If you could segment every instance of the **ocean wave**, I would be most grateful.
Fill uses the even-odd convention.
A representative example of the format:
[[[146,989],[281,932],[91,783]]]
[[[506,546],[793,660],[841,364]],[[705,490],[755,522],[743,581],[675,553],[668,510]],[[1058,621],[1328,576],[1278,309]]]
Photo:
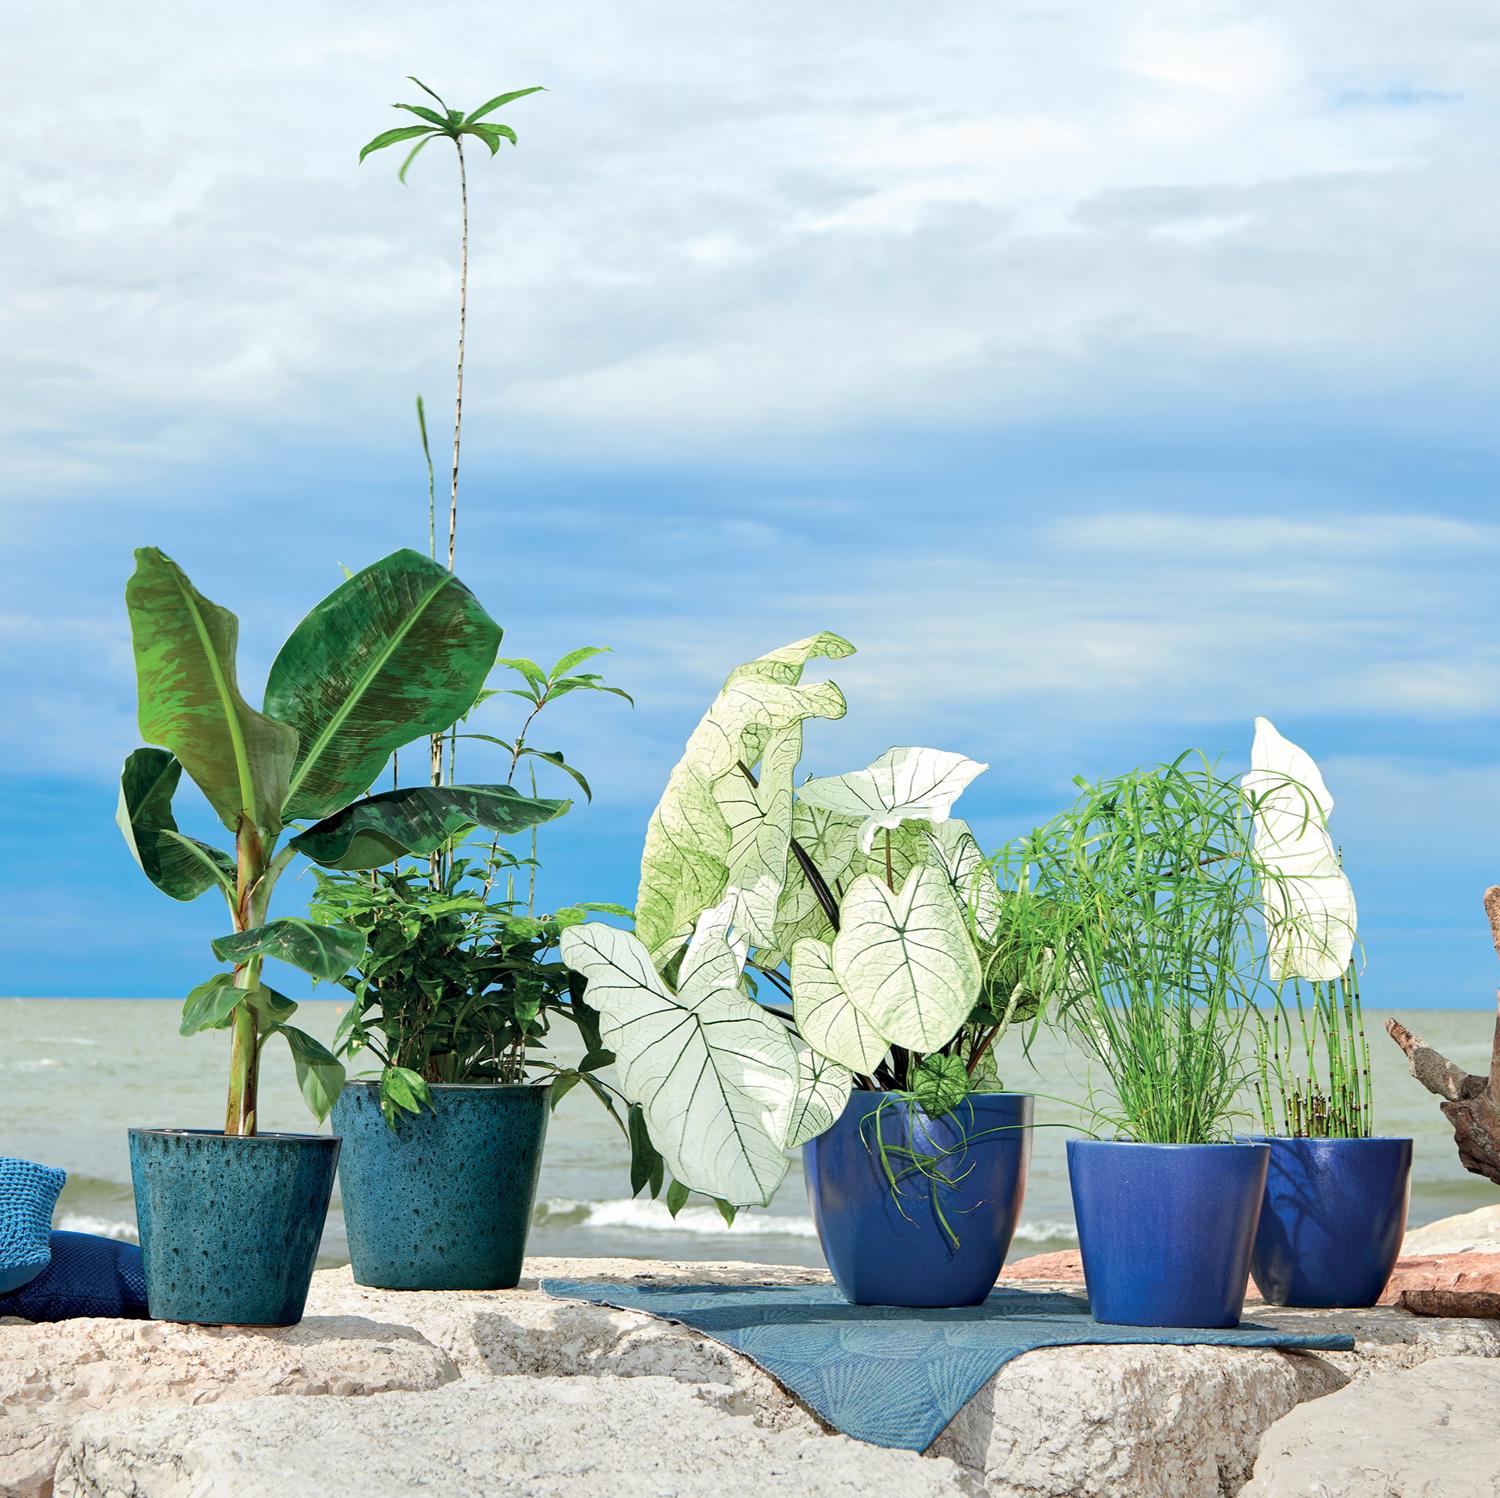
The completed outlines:
[[[137,1227],[132,1223],[86,1213],[67,1212],[63,1214],[57,1223],[58,1230],[103,1236],[125,1242],[134,1243],[138,1241]]]

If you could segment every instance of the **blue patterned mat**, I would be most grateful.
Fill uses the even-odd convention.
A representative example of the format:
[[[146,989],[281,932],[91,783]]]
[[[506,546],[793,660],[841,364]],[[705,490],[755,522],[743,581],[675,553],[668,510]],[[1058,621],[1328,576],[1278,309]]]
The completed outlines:
[[[640,1311],[691,1327],[751,1358],[838,1431],[879,1446],[924,1450],[973,1396],[1009,1361],[1033,1349],[1056,1346],[1107,1344],[1211,1345],[1332,1351],[1352,1349],[1354,1340],[1343,1334],[1300,1335],[1249,1322],[1228,1330],[1131,1328],[1095,1323],[1084,1299],[1056,1291],[996,1290],[981,1307],[933,1310],[849,1305],[833,1285],[790,1286],[654,1285],[546,1279],[541,1286],[550,1296]]]

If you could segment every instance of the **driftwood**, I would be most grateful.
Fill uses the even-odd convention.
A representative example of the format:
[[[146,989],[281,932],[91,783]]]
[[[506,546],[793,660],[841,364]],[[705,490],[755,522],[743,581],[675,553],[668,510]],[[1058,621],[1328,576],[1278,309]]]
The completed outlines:
[[[1500,1185],[1500,1008],[1497,1017],[1489,1073],[1485,1076],[1471,1074],[1454,1064],[1395,1019],[1387,1021],[1386,1030],[1407,1056],[1410,1074],[1442,1100],[1440,1107],[1454,1131],[1460,1162],[1467,1169]],[[1500,956],[1500,885],[1486,889],[1483,901],[1496,951]]]

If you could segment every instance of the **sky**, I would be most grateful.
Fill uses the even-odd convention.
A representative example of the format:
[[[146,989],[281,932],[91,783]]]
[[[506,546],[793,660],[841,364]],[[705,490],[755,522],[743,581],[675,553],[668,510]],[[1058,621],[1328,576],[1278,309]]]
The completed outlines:
[[[178,997],[210,971],[223,908],[168,902],[134,868],[113,821],[119,764],[138,741],[123,587],[135,545],[160,545],[241,622],[240,678],[254,702],[279,642],[349,568],[426,540],[426,489],[412,400],[424,394],[440,455],[452,401],[458,219],[453,153],[430,147],[401,187],[396,152],[355,159],[422,79],[466,109],[505,89],[547,86],[504,112],[520,146],[470,154],[471,290],[457,570],[506,630],[506,651],[550,661],[574,645],[610,645],[605,669],[637,702],[570,697],[535,738],[584,767],[596,795],[547,832],[543,897],[631,901],[646,818],[687,735],[733,664],[825,628],[860,647],[835,669],[850,715],[810,730],[803,770],[837,774],[896,744],[935,744],[989,762],[957,808],[993,848],[1071,800],[1073,783],[1200,748],[1242,771],[1258,713],[1317,757],[1336,801],[1332,824],[1360,902],[1367,1005],[1489,1008],[1499,976],[1479,897],[1500,875],[1500,641],[1497,637],[1500,287],[1500,31],[1471,3],[910,4],[560,0],[550,5],[261,3],[251,9],[59,0],[0,21],[9,147],[0,162],[0,773],[0,994]],[[307,878],[282,882],[281,913],[297,910]],[[477,750],[465,778],[497,773]]]

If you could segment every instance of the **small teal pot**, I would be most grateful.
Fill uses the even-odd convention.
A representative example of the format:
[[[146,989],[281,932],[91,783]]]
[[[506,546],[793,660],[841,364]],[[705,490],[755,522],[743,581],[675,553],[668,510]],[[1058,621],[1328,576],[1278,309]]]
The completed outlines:
[[[1067,1146],[1069,1173],[1085,1279],[1093,1317],[1101,1323],[1137,1326],[1223,1328],[1238,1325],[1247,1289],[1250,1257],[1265,1187],[1270,1150],[1259,1143],[1171,1144],[1070,1140]]]
[[[1270,1148],[1270,1163],[1251,1265],[1253,1279],[1264,1299],[1272,1304],[1312,1308],[1361,1308],[1376,1304],[1399,1257],[1407,1217],[1413,1145],[1410,1138],[1263,1138],[1257,1140]]]
[[[550,1086],[477,1083],[431,1085],[433,1108],[416,1115],[401,1114],[393,1132],[380,1112],[377,1082],[347,1082],[333,1109],[334,1127],[346,1140],[338,1175],[354,1280],[364,1286],[402,1290],[487,1290],[512,1288],[519,1283],[534,1205],[550,1109]]]
[[[338,1137],[268,1133],[236,1138],[216,1130],[130,1129],[131,1170],[150,1317],[166,1321],[272,1326],[290,1326],[301,1319],[329,1204],[340,1146]]]
[[[855,1092],[837,1123],[804,1146],[804,1168],[812,1214],[829,1268],[844,1297],[853,1304],[954,1308],[981,1303],[995,1285],[1013,1236],[1023,1202],[1029,1163],[1033,1097],[1017,1093],[975,1094],[939,1120],[929,1118],[914,1101],[887,1092]],[[905,1170],[910,1160],[897,1154],[887,1156],[900,1181],[897,1197],[881,1163],[876,1131],[887,1147],[939,1157],[936,1167],[958,1183],[950,1187]]]

